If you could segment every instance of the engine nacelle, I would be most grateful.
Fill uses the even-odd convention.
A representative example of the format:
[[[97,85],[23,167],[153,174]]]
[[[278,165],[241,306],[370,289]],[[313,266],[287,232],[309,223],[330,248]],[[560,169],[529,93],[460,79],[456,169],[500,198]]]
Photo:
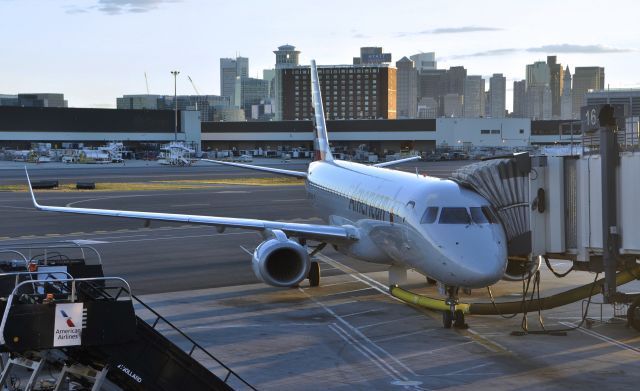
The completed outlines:
[[[267,284],[278,287],[288,287],[295,286],[307,277],[310,269],[310,258],[305,248],[298,243],[288,238],[280,231],[275,237],[262,242],[255,250],[253,254],[252,264],[255,275]]]
[[[508,281],[521,281],[527,279],[534,274],[540,269],[541,265],[541,257],[535,257],[534,259],[526,260],[510,260],[507,262],[507,266],[506,270],[502,279]]]

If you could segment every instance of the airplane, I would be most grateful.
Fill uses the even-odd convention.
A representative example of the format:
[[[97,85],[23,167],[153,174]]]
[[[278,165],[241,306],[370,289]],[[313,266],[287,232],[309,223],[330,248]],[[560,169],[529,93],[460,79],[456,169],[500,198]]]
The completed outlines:
[[[507,265],[507,242],[505,233],[489,201],[478,194],[452,181],[389,169],[388,167],[416,159],[415,157],[369,165],[334,159],[330,150],[316,64],[312,59],[311,67],[312,101],[314,109],[315,145],[315,159],[304,172],[239,163],[202,159],[210,162],[294,177],[304,180],[310,200],[326,224],[306,224],[226,217],[50,206],[37,203],[27,171],[27,177],[34,207],[44,211],[121,217],[134,219],[167,221],[216,226],[221,233],[225,228],[239,228],[259,231],[265,240],[256,247],[252,257],[252,267],[256,276],[267,284],[278,287],[293,287],[308,278],[311,286],[319,286],[320,270],[318,262],[312,261],[312,257],[328,244],[342,254],[368,262],[389,265],[390,282],[406,278],[406,269],[413,269],[438,282],[444,287],[451,310],[443,312],[443,327],[466,327],[463,312],[455,309],[459,289],[488,287],[504,277]],[[308,241],[319,242],[315,248],[309,245]]]

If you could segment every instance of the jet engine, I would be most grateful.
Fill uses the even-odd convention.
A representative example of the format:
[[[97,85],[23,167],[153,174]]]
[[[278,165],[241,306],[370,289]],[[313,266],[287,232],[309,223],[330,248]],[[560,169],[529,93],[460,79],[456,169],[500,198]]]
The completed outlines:
[[[278,287],[288,287],[296,285],[307,277],[310,269],[310,258],[305,248],[297,242],[287,238],[283,232],[279,231],[274,231],[274,237],[262,242],[255,250],[253,254],[252,264],[255,275],[267,284]]]
[[[526,260],[524,259],[516,259],[518,260],[510,259],[508,261],[506,270],[502,279],[506,281],[521,281],[527,279],[538,271],[541,265],[541,257],[536,257],[533,259]]]

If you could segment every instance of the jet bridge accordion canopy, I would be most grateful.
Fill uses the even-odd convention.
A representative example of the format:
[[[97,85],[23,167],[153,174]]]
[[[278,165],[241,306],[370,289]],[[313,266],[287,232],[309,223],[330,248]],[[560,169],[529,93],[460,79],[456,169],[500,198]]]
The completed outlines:
[[[452,173],[451,179],[463,186],[470,188],[478,193],[488,200],[496,210],[503,226],[508,240],[508,251],[510,256],[525,256],[531,253],[531,234],[529,220],[529,173],[531,169],[531,162],[528,154],[517,154],[512,157],[500,158],[478,162],[461,168]]]

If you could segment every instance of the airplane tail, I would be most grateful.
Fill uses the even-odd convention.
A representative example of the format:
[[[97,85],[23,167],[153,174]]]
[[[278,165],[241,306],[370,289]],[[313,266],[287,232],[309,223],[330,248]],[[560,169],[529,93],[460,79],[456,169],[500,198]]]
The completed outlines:
[[[315,138],[314,142],[315,160],[322,160],[329,161],[333,160],[328,139],[324,111],[317,69],[315,60],[311,60],[311,67],[312,101],[314,113],[314,126]]]

